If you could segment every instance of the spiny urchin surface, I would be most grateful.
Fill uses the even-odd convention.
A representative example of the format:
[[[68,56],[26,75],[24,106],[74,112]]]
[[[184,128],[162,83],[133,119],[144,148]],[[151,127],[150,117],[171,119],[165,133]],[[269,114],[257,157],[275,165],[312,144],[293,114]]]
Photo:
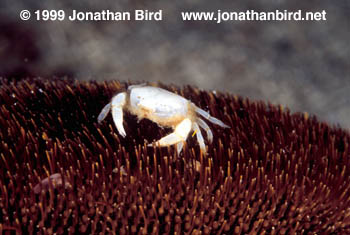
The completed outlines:
[[[230,129],[217,128],[211,124],[215,140],[208,147],[207,156],[201,155],[195,137],[189,137],[182,153],[178,157],[175,147],[151,148],[146,145],[170,132],[147,120],[138,121],[134,116],[126,114],[124,121],[127,137],[123,138],[119,136],[110,116],[100,125],[96,122],[97,115],[114,94],[125,90],[127,83],[111,82],[100,83],[65,80],[24,79],[19,81],[0,79],[0,232],[8,231],[29,234],[97,233],[132,234],[136,233],[207,234],[350,234],[350,202],[349,133],[330,126],[304,114],[292,114],[282,107],[248,100],[228,94],[207,92],[190,87],[178,88],[161,86],[185,97],[229,125]]]

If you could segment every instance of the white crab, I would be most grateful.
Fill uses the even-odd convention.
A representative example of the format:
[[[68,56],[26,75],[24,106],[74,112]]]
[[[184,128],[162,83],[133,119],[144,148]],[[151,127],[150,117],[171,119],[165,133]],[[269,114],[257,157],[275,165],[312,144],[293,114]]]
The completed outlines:
[[[137,116],[139,120],[146,118],[156,123],[161,126],[172,127],[175,131],[154,143],[160,146],[167,146],[177,144],[177,150],[179,155],[183,147],[183,144],[186,140],[190,131],[192,130],[196,133],[198,142],[203,153],[207,152],[206,151],[203,137],[199,128],[199,126],[206,131],[208,140],[211,143],[213,139],[213,135],[211,130],[207,124],[198,115],[198,114],[213,123],[225,128],[230,128],[221,121],[213,117],[207,112],[198,107],[190,101],[178,95],[157,87],[153,87],[144,85],[136,85],[128,87],[127,92],[123,92],[116,95],[112,98],[111,102],[104,107],[98,117],[98,122],[103,121],[111,109],[112,107],[112,116],[115,124],[120,135],[125,137],[126,135],[123,125],[123,109]],[[152,147],[152,144],[147,145]]]

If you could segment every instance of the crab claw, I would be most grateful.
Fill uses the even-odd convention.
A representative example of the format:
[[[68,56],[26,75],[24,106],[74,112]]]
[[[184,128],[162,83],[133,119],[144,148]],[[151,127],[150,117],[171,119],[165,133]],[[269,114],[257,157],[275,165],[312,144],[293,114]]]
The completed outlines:
[[[119,94],[112,98],[112,101],[105,106],[102,110],[98,116],[97,121],[98,119],[98,123],[101,123],[106,117],[110,111],[111,110],[112,110],[112,114],[113,120],[115,124],[120,135],[124,137],[126,136],[126,133],[123,126],[123,108],[126,102],[126,93],[124,92]]]
[[[112,110],[112,114],[113,120],[115,124],[120,135],[124,137],[126,136],[126,133],[123,126],[123,106],[125,105],[126,101],[126,94],[127,93],[123,92],[114,97],[113,98],[111,102]]]
[[[176,126],[174,132],[162,138],[154,143],[155,144],[161,146],[167,146],[177,144],[177,149],[179,155],[181,151],[183,146],[183,142],[186,141],[188,135],[191,130],[192,124],[191,120],[187,118],[186,118]],[[153,144],[149,144],[148,146],[153,146]]]
[[[108,103],[102,110],[98,116],[97,121],[98,119],[98,123],[101,123],[106,117],[110,111],[111,107],[111,103]]]

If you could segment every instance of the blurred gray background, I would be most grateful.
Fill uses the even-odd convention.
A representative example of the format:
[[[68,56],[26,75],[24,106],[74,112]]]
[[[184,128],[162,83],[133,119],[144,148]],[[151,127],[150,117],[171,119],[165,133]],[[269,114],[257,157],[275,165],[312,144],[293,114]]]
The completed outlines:
[[[296,112],[306,112],[317,115],[319,119],[349,129],[350,123],[350,0],[328,1],[324,0],[296,1],[273,0],[269,1],[224,1],[207,3],[198,0],[186,1],[72,1],[60,2],[28,0],[24,2],[3,0],[0,4],[0,76],[16,79],[29,76],[39,76],[48,78],[66,76],[82,80],[106,80],[159,81],[180,86],[188,84],[209,90],[217,90],[285,106]],[[73,9],[80,11],[99,11],[105,9],[113,11],[133,11],[134,9],[163,10],[163,22],[134,21],[114,22],[70,22],[69,20],[49,22],[31,20],[22,22],[18,15],[23,8],[31,11],[49,9],[64,9],[67,14]],[[214,22],[184,22],[181,18],[181,11],[218,11],[242,11],[251,10],[262,11],[287,10],[318,11],[327,10],[326,21],[285,21],[279,22],[235,21],[218,24]]]

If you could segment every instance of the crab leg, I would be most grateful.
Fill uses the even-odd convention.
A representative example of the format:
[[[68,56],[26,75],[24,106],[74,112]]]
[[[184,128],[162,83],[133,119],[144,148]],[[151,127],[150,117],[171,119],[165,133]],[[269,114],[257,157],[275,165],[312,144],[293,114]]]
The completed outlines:
[[[218,119],[211,116],[210,115],[209,113],[203,110],[196,106],[195,107],[195,111],[202,116],[211,122],[222,127],[226,128],[230,128],[229,126],[225,124],[221,121]]]
[[[124,137],[126,136],[126,133],[123,126],[123,106],[125,105],[126,101],[126,94],[127,93],[123,92],[114,97],[111,102],[112,110],[112,114],[113,120],[115,124],[120,135]]]
[[[178,144],[177,148],[179,153],[181,152],[183,145],[183,143],[180,143],[186,141],[188,135],[191,130],[192,123],[190,119],[186,118],[176,126],[174,132],[166,136],[155,142],[156,145],[165,146],[173,145],[174,144]],[[150,146],[152,146],[152,144],[147,145]]]
[[[206,122],[199,118],[197,118],[198,125],[206,131],[207,135],[207,136],[209,143],[212,143],[213,139],[213,135],[211,130],[209,126],[206,123]]]
[[[204,154],[206,152],[206,148],[205,145],[204,140],[199,127],[197,123],[195,121],[193,124],[193,130],[195,131],[197,138],[197,140],[200,146],[200,148]]]
[[[184,144],[183,140],[182,142],[177,143],[177,150],[178,156],[180,154],[184,145]]]

